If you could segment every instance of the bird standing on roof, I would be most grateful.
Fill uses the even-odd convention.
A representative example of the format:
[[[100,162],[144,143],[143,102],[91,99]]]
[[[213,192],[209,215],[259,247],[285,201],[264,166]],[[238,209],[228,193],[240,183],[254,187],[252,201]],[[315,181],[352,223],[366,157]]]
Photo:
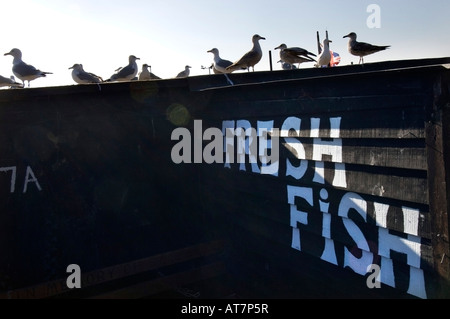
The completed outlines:
[[[106,82],[117,81],[129,81],[133,80],[136,76],[138,71],[138,67],[136,61],[140,59],[134,55],[130,55],[129,58],[129,62],[127,66],[117,69],[115,73],[108,79],[107,78]]]
[[[227,71],[232,72],[238,70],[246,69],[250,72],[250,66],[254,72],[254,66],[259,63],[263,55],[261,47],[259,41],[261,40],[265,40],[265,38],[255,33],[252,38],[253,46],[251,50],[246,53],[238,60],[231,65],[225,68]]]
[[[213,49],[206,51],[213,54],[214,55],[213,66],[214,73],[222,73],[231,73],[231,71],[226,69],[229,66],[233,64],[231,61],[227,60],[221,58],[219,54],[219,50],[217,48],[213,48]]]
[[[283,60],[278,60],[280,61],[277,61],[277,63],[281,63],[281,66],[283,70],[288,70],[297,69],[297,67],[296,66],[292,64],[292,65],[286,62],[281,61]]]
[[[68,69],[72,69],[72,78],[76,83],[81,84],[100,83],[104,81],[101,77],[89,72],[86,72],[83,68],[82,64],[74,64],[73,66],[68,68]]]
[[[181,78],[188,77],[190,73],[190,70],[191,66],[187,65],[186,65],[184,70],[177,74],[176,78]]]
[[[389,45],[381,46],[369,44],[369,43],[362,42],[358,42],[357,40],[357,36],[355,32],[352,32],[342,37],[345,38],[349,38],[348,45],[348,50],[350,54],[360,57],[359,61],[359,65],[364,63],[364,56],[365,56],[381,51],[385,50],[391,46]]]
[[[162,79],[151,72],[151,66],[147,64],[143,64],[142,67],[142,71],[140,72],[138,76],[138,80],[141,81],[151,80]]]
[[[329,45],[332,41],[327,38],[323,40],[323,46],[322,51],[319,56],[318,56],[316,65],[315,66],[320,68],[321,67],[328,67],[330,63],[331,59],[331,54],[330,50]]]
[[[13,64],[12,71],[14,75],[22,81],[24,88],[25,86],[25,81],[28,81],[28,88],[30,85],[30,81],[34,80],[41,77],[45,77],[48,74],[52,74],[52,72],[45,72],[35,68],[35,67],[26,63],[22,61],[22,51],[16,48],[14,48],[9,52],[3,55],[9,55],[13,56]]]
[[[0,87],[3,87],[7,86],[11,88],[16,87],[20,87],[24,86],[22,84],[15,81],[14,78],[7,78],[0,75]]]
[[[293,67],[294,65],[298,63],[299,67],[301,63],[306,62],[316,62],[316,61],[312,56],[316,57],[315,53],[310,52],[305,49],[298,47],[287,47],[287,45],[283,43],[276,47],[275,50],[279,49],[280,51],[280,57],[281,61],[288,64]]]

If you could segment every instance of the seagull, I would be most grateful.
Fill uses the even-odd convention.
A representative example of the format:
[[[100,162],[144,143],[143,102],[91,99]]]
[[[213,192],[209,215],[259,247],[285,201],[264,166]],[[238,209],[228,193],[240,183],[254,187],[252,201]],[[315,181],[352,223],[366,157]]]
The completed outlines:
[[[265,38],[255,33],[252,38],[253,46],[251,50],[246,53],[238,60],[231,65],[225,68],[228,72],[232,72],[237,70],[246,69],[250,72],[250,66],[254,72],[254,66],[261,60],[262,56],[262,50],[260,45],[259,40],[265,40]]]
[[[4,56],[9,55],[13,56],[13,65],[12,70],[14,75],[22,81],[24,88],[25,86],[25,81],[28,81],[28,87],[30,87],[30,81],[37,79],[37,78],[44,77],[48,74],[52,74],[52,72],[45,72],[35,68],[35,67],[26,63],[22,61],[22,51],[16,48],[14,48],[9,52],[4,54]]]
[[[293,64],[289,64],[291,63],[284,62],[281,60],[280,60],[276,63],[281,63],[282,69],[284,70],[288,70],[297,69],[297,67]]]
[[[213,48],[213,49],[206,51],[213,54],[214,56],[214,60],[213,67],[214,73],[221,73],[231,73],[231,71],[225,69],[229,66],[233,64],[231,61],[222,59],[219,55],[219,51],[217,48]]]
[[[187,65],[185,66],[185,70],[177,74],[176,78],[181,78],[188,77],[190,73],[190,70],[191,66]]]
[[[14,87],[22,87],[22,84],[15,81],[13,77],[11,78],[7,78],[0,75],[0,87],[4,87],[7,86],[11,88]]]
[[[323,46],[322,51],[318,57],[317,60],[316,67],[321,67],[325,66],[327,67],[330,63],[331,59],[331,55],[329,45],[332,41],[328,39],[324,39],[323,42]]]
[[[129,55],[129,63],[127,66],[116,69],[116,73],[113,74],[110,78],[106,80],[106,82],[117,81],[129,81],[133,80],[136,76],[138,71],[138,67],[136,61],[140,59],[133,55]]]
[[[281,61],[286,63],[292,66],[296,63],[300,64],[304,62],[316,62],[314,58],[310,57],[312,56],[316,57],[316,55],[315,54],[310,52],[305,49],[298,47],[290,47],[288,48],[286,44],[283,43],[276,47],[275,50],[279,49],[280,51],[280,57]]]
[[[348,37],[349,39],[348,46],[348,50],[352,55],[360,57],[359,62],[359,64],[364,63],[364,56],[365,56],[381,51],[385,50],[391,46],[389,45],[381,46],[369,44],[370,43],[360,42],[357,41],[357,36],[355,32],[351,32],[343,37],[344,38]]]
[[[86,72],[83,68],[82,64],[74,64],[73,66],[68,68],[68,69],[72,69],[72,78],[76,83],[81,84],[100,83],[104,81],[101,77],[89,72]]]
[[[148,80],[161,79],[161,78],[153,74],[150,70],[151,70],[151,66],[147,64],[143,64],[142,67],[142,71],[139,73],[138,78],[139,81],[144,81]]]

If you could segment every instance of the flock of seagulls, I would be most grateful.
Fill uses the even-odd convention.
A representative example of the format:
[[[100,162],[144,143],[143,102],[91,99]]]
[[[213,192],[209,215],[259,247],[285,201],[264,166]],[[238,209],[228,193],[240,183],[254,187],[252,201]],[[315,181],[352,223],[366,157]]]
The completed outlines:
[[[151,72],[151,66],[147,64],[143,64],[140,73],[136,61],[141,59],[134,55],[130,55],[126,66],[117,68],[109,78],[105,80],[101,77],[93,73],[85,71],[82,64],[75,64],[67,69],[71,70],[72,79],[78,84],[83,84],[111,82],[118,82],[138,80],[142,81],[149,80],[162,79]],[[301,63],[315,62],[315,67],[328,67],[332,58],[329,45],[332,41],[327,38],[322,43],[319,56],[301,47],[289,47],[283,43],[276,47],[275,50],[279,50],[280,62],[284,70],[290,70],[299,68]],[[221,58],[217,48],[212,48],[206,52],[213,54],[213,63],[211,66],[215,74],[224,74],[231,73],[238,70],[254,70],[255,65],[261,61],[263,53],[260,42],[266,38],[255,33],[252,37],[252,48],[248,51],[239,59],[234,62]],[[15,75],[7,78],[0,75],[0,87],[8,87],[13,88],[20,87],[24,88],[27,81],[30,88],[30,82],[38,78],[45,77],[53,72],[42,71],[29,64],[25,63],[22,59],[22,53],[18,48],[13,48],[10,52],[3,54],[13,56],[12,67],[12,73]],[[390,45],[381,46],[357,41],[357,36],[355,32],[351,32],[342,38],[348,38],[348,50],[350,54],[359,57],[359,64],[363,64],[365,56],[379,52],[388,49]],[[191,66],[186,65],[184,70],[178,73],[174,78],[180,78],[189,77]],[[15,81],[16,76],[22,83]]]

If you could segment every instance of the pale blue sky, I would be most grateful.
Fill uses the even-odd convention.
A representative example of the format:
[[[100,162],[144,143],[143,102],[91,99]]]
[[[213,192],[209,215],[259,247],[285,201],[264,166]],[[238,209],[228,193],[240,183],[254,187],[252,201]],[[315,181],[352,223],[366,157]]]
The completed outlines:
[[[214,56],[206,51],[214,47],[218,48],[222,58],[234,61],[251,48],[251,38],[256,32],[267,39],[260,42],[263,49],[263,59],[254,69],[258,71],[269,70],[269,51],[271,51],[274,71],[280,69],[278,50],[273,49],[283,42],[290,46],[299,46],[317,53],[316,31],[319,31],[322,39],[328,29],[332,49],[341,55],[341,65],[357,63],[359,59],[347,53],[347,40],[342,37],[352,31],[358,33],[358,40],[380,45],[392,45],[389,50],[366,57],[366,63],[379,61],[450,56],[450,0],[344,0],[340,1],[332,0],[281,0],[266,2],[258,0],[192,0],[188,1],[174,0],[34,0],[8,1],[0,0],[0,16],[4,26],[0,43],[0,75],[11,76],[12,56],[2,56],[16,46],[23,51],[23,61],[55,74],[31,82],[32,87],[63,85],[75,85],[67,68],[76,63],[82,63],[86,70],[107,78],[119,67],[127,65],[129,54],[137,55],[139,68],[144,63],[151,65],[154,73],[163,78],[172,78],[188,64],[192,66],[191,75],[209,74],[200,66],[210,66]],[[380,28],[369,28],[367,20],[371,13],[366,10],[371,3],[380,7]],[[313,64],[303,64],[302,68],[313,67]]]

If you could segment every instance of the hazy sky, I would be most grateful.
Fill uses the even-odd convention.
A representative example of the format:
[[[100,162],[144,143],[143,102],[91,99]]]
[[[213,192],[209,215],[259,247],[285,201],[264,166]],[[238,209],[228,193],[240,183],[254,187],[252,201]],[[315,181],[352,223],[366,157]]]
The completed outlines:
[[[201,68],[210,66],[214,56],[206,51],[214,47],[218,48],[222,58],[233,61],[252,48],[251,37],[256,33],[266,38],[260,42],[263,49],[263,60],[255,66],[255,71],[270,70],[269,50],[272,54],[273,70],[280,70],[279,51],[273,49],[282,43],[292,46],[299,46],[317,54],[316,32],[319,31],[322,40],[327,30],[331,41],[330,48],[341,55],[341,66],[359,61],[347,52],[347,40],[342,37],[352,31],[358,33],[358,40],[380,45],[392,45],[389,50],[365,58],[366,63],[389,60],[424,58],[450,56],[450,0],[341,0],[280,0],[267,2],[259,0],[183,0],[33,0],[10,1],[0,0],[0,14],[3,25],[0,44],[0,75],[11,76],[12,57],[2,55],[15,47],[21,49],[24,61],[44,71],[55,73],[31,82],[31,87],[74,85],[68,68],[75,63],[82,63],[86,70],[107,78],[119,67],[127,65],[130,54],[137,55],[139,68],[145,63],[151,65],[153,73],[163,78],[171,78],[184,69],[185,64],[191,65],[191,76],[208,74],[208,70]],[[370,4],[375,4],[380,11],[368,11]],[[304,63],[301,68],[314,67],[311,63]]]

